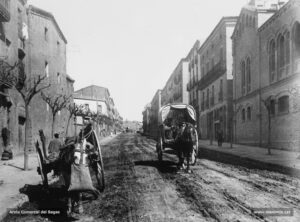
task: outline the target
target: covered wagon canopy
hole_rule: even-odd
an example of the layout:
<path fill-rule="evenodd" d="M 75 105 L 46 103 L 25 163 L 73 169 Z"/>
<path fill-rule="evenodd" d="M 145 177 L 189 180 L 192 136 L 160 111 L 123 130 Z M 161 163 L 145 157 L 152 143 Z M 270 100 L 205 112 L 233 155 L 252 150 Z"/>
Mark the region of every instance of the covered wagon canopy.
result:
<path fill-rule="evenodd" d="M 196 123 L 196 113 L 193 107 L 189 105 L 183 104 L 169 104 L 164 106 L 160 109 L 159 116 L 159 120 L 160 124 L 170 125 L 174 125 L 171 123 L 178 122 L 188 122 L 194 124 Z"/>

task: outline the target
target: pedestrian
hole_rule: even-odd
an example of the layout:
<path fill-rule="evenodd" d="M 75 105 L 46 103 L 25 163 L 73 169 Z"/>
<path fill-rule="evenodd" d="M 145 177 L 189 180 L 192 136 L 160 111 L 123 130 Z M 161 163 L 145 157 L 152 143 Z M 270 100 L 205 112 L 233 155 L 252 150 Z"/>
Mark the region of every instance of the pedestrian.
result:
<path fill-rule="evenodd" d="M 53 163 L 54 175 L 58 175 L 58 169 L 56 165 L 56 162 L 59 156 L 60 151 L 62 147 L 62 144 L 59 138 L 59 134 L 57 133 L 54 134 L 54 139 L 50 141 L 48 148 L 48 161 L 49 159 L 50 163 Z"/>
<path fill-rule="evenodd" d="M 1 136 L 3 141 L 4 149 L 3 153 L 2 154 L 1 160 L 8 160 L 13 159 L 12 147 L 10 143 L 10 132 L 8 128 L 6 127 L 4 127 L 1 131 Z"/>
<path fill-rule="evenodd" d="M 221 148 L 223 141 L 223 133 L 222 129 L 219 129 L 217 133 L 218 146 L 220 146 Z"/>

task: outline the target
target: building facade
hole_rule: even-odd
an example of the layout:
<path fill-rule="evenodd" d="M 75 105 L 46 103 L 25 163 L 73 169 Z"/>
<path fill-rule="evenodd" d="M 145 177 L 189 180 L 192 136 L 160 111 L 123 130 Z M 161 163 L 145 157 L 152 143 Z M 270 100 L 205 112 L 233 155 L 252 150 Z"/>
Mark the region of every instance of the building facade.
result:
<path fill-rule="evenodd" d="M 29 37 L 27 43 L 29 45 L 28 56 L 28 73 L 33 76 L 36 75 L 47 75 L 47 82 L 52 86 L 44 91 L 44 93 L 53 97 L 60 95 L 72 96 L 73 92 L 73 84 L 72 79 L 68 76 L 66 66 L 66 49 L 67 41 L 64 35 L 54 17 L 51 13 L 31 5 L 27 8 L 28 14 L 28 31 Z M 34 107 L 34 120 L 40 124 L 34 125 L 33 123 L 33 135 L 37 135 L 38 129 L 43 129 L 46 137 L 51 138 L 51 131 L 50 127 L 52 122 L 52 115 L 50 107 L 42 99 L 40 95 L 37 95 L 33 101 L 31 106 Z M 65 134 L 69 115 L 70 115 L 68 109 L 63 109 L 57 113 L 55 124 L 55 132 L 59 133 L 62 137 Z M 74 130 L 71 128 L 68 130 L 69 135 L 74 135 Z M 73 124 L 69 124 L 70 128 Z"/>
<path fill-rule="evenodd" d="M 0 3 L 0 53 L 1 79 L 4 73 L 2 71 L 6 64 L 12 65 L 18 62 L 19 66 L 14 74 L 21 78 L 25 76 L 29 79 L 38 75 L 47 76 L 46 82 L 51 84 L 46 93 L 52 96 L 60 94 L 72 95 L 74 80 L 66 73 L 66 46 L 67 42 L 54 17 L 51 13 L 45 11 L 32 6 L 28 6 L 26 0 L 2 0 Z M 23 152 L 25 139 L 25 125 L 26 119 L 24 102 L 18 92 L 14 89 L 13 85 L 5 84 L 0 79 L 0 92 L 1 96 L 0 100 L 6 101 L 4 106 L 0 105 L 0 129 L 7 128 L 10 132 L 10 143 L 14 153 Z M 47 139 L 51 139 L 51 128 L 52 118 L 51 111 L 45 102 L 41 100 L 40 95 L 35 95 L 30 104 L 29 110 L 32 123 L 32 130 L 33 140 L 38 139 L 38 130 L 43 129 Z M 68 111 L 64 110 L 58 113 L 57 122 L 55 126 L 55 131 L 60 133 L 65 136 L 68 115 Z M 4 150 L 3 137 L 0 144 L 0 153 Z M 47 28 L 48 40 L 45 39 L 45 28 Z M 59 52 L 57 49 L 57 42 L 61 42 Z M 69 129 L 69 133 L 72 133 L 72 129 Z"/>
<path fill-rule="evenodd" d="M 151 104 L 147 104 L 144 109 L 142 113 L 143 119 L 143 134 L 148 136 L 149 134 L 150 136 L 150 127 L 149 129 L 150 123 L 150 116 Z"/>
<path fill-rule="evenodd" d="M 186 57 L 186 61 L 188 61 L 188 69 L 189 75 L 188 82 L 186 86 L 189 96 L 189 100 L 188 104 L 192 105 L 194 108 L 196 112 L 197 126 L 198 134 L 200 131 L 200 118 L 199 93 L 198 89 L 197 84 L 200 79 L 200 60 L 198 55 L 197 52 L 200 47 L 200 43 L 197 39 L 193 46 Z"/>
<path fill-rule="evenodd" d="M 104 87 L 93 85 L 80 89 L 74 92 L 74 100 L 75 104 L 83 106 L 87 110 L 91 111 L 91 112 L 99 115 L 100 116 L 106 116 L 105 121 L 103 121 L 98 125 L 99 129 L 98 128 L 99 132 L 108 133 L 114 130 L 114 125 L 117 121 L 121 121 L 121 117 L 118 111 L 115 106 L 113 99 L 111 97 L 108 89 Z"/>
<path fill-rule="evenodd" d="M 150 104 L 150 108 L 149 123 L 148 130 L 149 128 L 149 136 L 152 138 L 156 139 L 158 138 L 159 130 L 159 110 L 160 112 L 162 98 L 161 97 L 161 90 L 157 90 Z"/>
<path fill-rule="evenodd" d="M 272 1 L 265 1 L 266 4 L 257 4 L 257 1 L 252 1 L 245 7 L 241 11 L 238 22 L 232 37 L 233 41 L 234 71 L 234 92 L 235 128 L 235 141 L 238 143 L 268 146 L 275 148 L 293 150 L 298 150 L 300 145 L 299 138 L 300 127 L 299 126 L 300 115 L 299 110 L 299 53 L 300 49 L 299 44 L 299 32 L 300 10 L 299 1 L 291 0 L 285 4 Z"/>
<path fill-rule="evenodd" d="M 178 103 L 183 103 L 188 104 L 188 93 L 186 87 L 188 80 L 188 63 L 185 59 L 181 59 L 180 61 L 173 72 L 170 76 L 167 82 L 161 92 L 161 98 L 162 106 L 167 104 Z"/>
<path fill-rule="evenodd" d="M 9 66 L 19 62 L 24 68 L 23 73 L 28 71 L 26 65 L 28 62 L 28 56 L 26 56 L 28 49 L 24 44 L 27 38 L 26 33 L 23 33 L 22 28 L 23 24 L 27 24 L 26 5 L 28 1 L 8 0 L 1 0 L 0 4 L 0 70 L 1 68 L 0 93 L 1 100 L 0 107 L 0 130 L 8 129 L 10 133 L 9 143 L 13 149 L 14 152 L 22 152 L 24 148 L 25 136 L 25 111 L 22 98 L 13 87 L 13 82 L 7 82 L 2 78 L 5 74 L 4 70 Z M 5 147 L 4 140 L 5 139 L 1 138 L 0 145 L 0 154 L 2 153 Z M 17 70 L 15 74 L 19 75 L 19 70 Z"/>
<path fill-rule="evenodd" d="M 197 52 L 200 67 L 199 69 L 200 77 L 197 83 L 197 88 L 199 96 L 198 102 L 201 111 L 199 121 L 200 133 L 200 138 L 205 139 L 215 140 L 218 131 L 221 130 L 225 141 L 229 141 L 231 137 L 232 99 L 232 83 L 233 79 L 232 72 L 232 65 L 233 61 L 232 54 L 232 44 L 231 37 L 236 23 L 237 17 L 223 17 L 206 40 L 201 46 Z"/>

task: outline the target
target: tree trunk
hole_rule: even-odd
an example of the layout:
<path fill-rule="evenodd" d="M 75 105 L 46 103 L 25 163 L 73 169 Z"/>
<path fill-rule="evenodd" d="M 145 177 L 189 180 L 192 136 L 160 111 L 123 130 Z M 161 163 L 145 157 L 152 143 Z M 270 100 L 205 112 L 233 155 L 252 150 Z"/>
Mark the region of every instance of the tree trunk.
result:
<path fill-rule="evenodd" d="M 29 162 L 28 164 L 29 158 L 29 151 L 32 147 L 32 129 L 31 120 L 29 112 L 29 105 L 25 103 L 25 113 L 26 117 L 25 126 L 25 139 L 24 156 L 24 169 L 25 171 L 29 169 Z"/>
<path fill-rule="evenodd" d="M 270 156 L 271 152 L 271 146 L 270 148 L 271 144 L 271 117 L 270 110 L 268 110 L 268 153 Z"/>
<path fill-rule="evenodd" d="M 54 132 L 55 120 L 56 115 L 51 116 L 54 117 L 52 119 L 53 121 L 52 122 L 51 135 L 51 140 L 54 136 Z"/>
<path fill-rule="evenodd" d="M 72 118 L 72 114 L 70 114 L 70 115 L 67 122 L 66 131 L 66 135 L 65 135 L 67 138 L 68 134 L 68 130 L 71 118 Z"/>

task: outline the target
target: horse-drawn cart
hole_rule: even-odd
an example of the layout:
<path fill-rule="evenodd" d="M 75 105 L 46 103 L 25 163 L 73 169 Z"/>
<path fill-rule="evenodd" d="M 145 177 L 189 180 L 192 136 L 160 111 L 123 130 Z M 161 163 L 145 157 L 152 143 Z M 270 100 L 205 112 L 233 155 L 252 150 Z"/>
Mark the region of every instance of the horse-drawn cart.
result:
<path fill-rule="evenodd" d="M 44 186 L 48 186 L 48 179 L 47 174 L 53 170 L 63 175 L 67 174 L 71 174 L 71 166 L 74 162 L 76 157 L 76 147 L 85 146 L 81 151 L 85 154 L 86 158 L 86 162 L 89 168 L 93 170 L 97 181 L 99 191 L 101 192 L 105 189 L 104 168 L 101 150 L 99 141 L 96 132 L 92 129 L 91 125 L 87 125 L 80 133 L 79 136 L 66 139 L 65 143 L 61 149 L 58 158 L 54 161 L 50 161 L 44 156 L 46 156 L 40 147 L 38 142 L 36 142 L 36 148 L 38 155 L 38 160 L 39 166 L 37 170 L 41 176 L 42 180 Z M 67 186 L 70 186 L 70 181 L 65 181 Z M 45 145 L 43 140 L 41 136 L 42 144 L 44 147 Z M 44 152 L 46 150 L 43 146 Z"/>
<path fill-rule="evenodd" d="M 181 147 L 185 144 L 191 144 L 191 148 L 187 155 L 188 155 L 188 162 L 191 157 L 191 165 L 195 165 L 198 153 L 198 136 L 196 128 L 196 113 L 193 107 L 189 105 L 181 104 L 170 104 L 164 106 L 160 109 L 159 116 L 159 133 L 157 142 L 156 149 L 158 156 L 158 160 L 162 161 L 163 157 L 163 153 L 166 148 L 170 148 L 174 150 L 178 153 L 182 150 L 188 149 L 188 147 Z M 190 143 L 182 143 L 182 141 L 189 137 Z M 187 132 L 185 137 L 185 132 Z M 186 130 L 189 128 L 189 131 Z"/>

